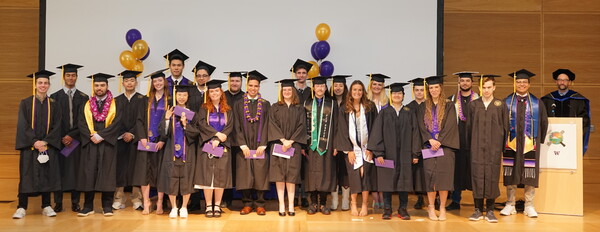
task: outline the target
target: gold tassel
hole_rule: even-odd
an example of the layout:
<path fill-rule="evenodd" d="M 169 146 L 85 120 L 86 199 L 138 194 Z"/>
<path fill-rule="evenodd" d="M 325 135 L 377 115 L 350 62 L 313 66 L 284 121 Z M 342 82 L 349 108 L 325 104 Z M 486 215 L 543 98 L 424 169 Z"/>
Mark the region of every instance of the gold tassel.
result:
<path fill-rule="evenodd" d="M 294 71 L 294 67 L 292 67 L 291 72 L 291 79 L 295 79 L 295 75 L 294 77 L 295 72 Z"/>
<path fill-rule="evenodd" d="M 372 81 L 372 74 L 369 74 L 369 79 L 368 90 L 367 88 L 368 92 L 369 94 L 370 92 Z"/>
<path fill-rule="evenodd" d="M 173 88 L 173 100 L 172 98 L 173 105 L 172 105 L 173 107 L 176 106 L 176 89 L 174 85 Z M 165 105 L 166 107 L 166 104 Z"/>
<path fill-rule="evenodd" d="M 388 87 L 389 102 L 390 106 L 392 106 L 392 100 L 391 89 L 391 85 L 389 89 Z"/>
<path fill-rule="evenodd" d="M 118 77 L 119 79 L 119 86 L 118 90 L 120 94 L 122 91 L 123 80 L 122 79 L 123 77 L 120 73 Z"/>
<path fill-rule="evenodd" d="M 515 94 L 516 90 L 516 71 L 513 75 L 513 91 Z"/>
<path fill-rule="evenodd" d="M 424 99 L 427 100 L 427 90 L 428 86 L 427 85 L 426 78 L 424 78 Z"/>
<path fill-rule="evenodd" d="M 311 78 L 311 85 L 312 87 L 311 92 L 311 96 L 313 100 L 314 98 L 314 90 L 315 92 L 314 87 L 314 82 Z"/>
<path fill-rule="evenodd" d="M 169 63 L 169 54 L 167 54 L 166 59 L 166 68 L 169 69 L 170 68 Z"/>
<path fill-rule="evenodd" d="M 278 102 L 281 102 L 282 100 L 282 89 L 281 82 L 279 82 L 278 89 Z"/>
<path fill-rule="evenodd" d="M 150 77 L 148 81 L 148 83 L 147 96 L 150 97 L 150 92 L 152 85 L 151 87 L 152 82 L 152 78 Z"/>
<path fill-rule="evenodd" d="M 332 77 L 331 86 L 331 91 L 330 94 L 332 98 L 334 95 L 334 82 Z"/>
<path fill-rule="evenodd" d="M 92 89 L 92 97 L 94 97 L 95 96 L 94 91 L 94 76 L 93 74 L 91 79 L 92 79 L 91 85 Z"/>
<path fill-rule="evenodd" d="M 482 94 L 482 90 L 483 78 L 483 74 L 481 74 L 479 84 L 479 92 L 481 96 Z"/>
<path fill-rule="evenodd" d="M 248 87 L 249 77 L 249 72 L 247 72 L 246 79 L 246 91 L 248 91 Z M 260 81 L 259 82 L 260 84 Z"/>
<path fill-rule="evenodd" d="M 65 82 L 64 77 L 65 79 L 64 72 L 64 65 L 60 67 L 62 68 L 61 75 L 62 77 L 61 82 L 61 86 L 64 86 Z"/>
<path fill-rule="evenodd" d="M 411 95 L 413 100 L 415 100 L 415 96 L 414 89 L 415 86 L 414 83 L 411 82 Z"/>
<path fill-rule="evenodd" d="M 228 89 L 231 93 L 231 89 L 229 88 L 231 88 L 230 85 L 230 73 L 228 73 Z"/>

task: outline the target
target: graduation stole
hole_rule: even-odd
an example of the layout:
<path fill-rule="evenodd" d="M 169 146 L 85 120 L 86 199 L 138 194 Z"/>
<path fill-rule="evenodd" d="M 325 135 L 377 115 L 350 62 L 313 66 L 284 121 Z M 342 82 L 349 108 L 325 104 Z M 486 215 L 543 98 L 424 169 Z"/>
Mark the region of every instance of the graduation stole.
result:
<path fill-rule="evenodd" d="M 322 100 L 320 113 L 321 114 L 317 115 L 318 107 L 317 100 L 313 98 L 312 104 L 306 104 L 305 107 L 307 111 L 307 120 L 308 130 L 310 133 L 310 150 L 317 151 L 320 156 L 324 155 L 327 151 L 329 140 L 331 119 L 332 119 L 333 100 L 324 98 L 323 96 Z"/>
<path fill-rule="evenodd" d="M 527 97 L 527 102 L 526 106 L 525 115 L 524 129 L 525 137 L 524 154 L 528 152 L 536 150 L 535 143 L 538 134 L 539 110 L 539 99 L 529 93 Z M 514 92 L 511 97 L 507 97 L 505 100 L 506 105 L 509 106 L 510 130 L 509 136 L 507 142 L 506 147 L 514 151 L 517 151 L 516 145 L 517 133 L 517 112 L 516 95 Z"/>
<path fill-rule="evenodd" d="M 105 128 L 109 126 L 115 118 L 116 114 L 116 106 L 114 98 L 112 98 L 112 95 L 109 90 L 107 93 L 108 95 L 104 103 L 103 110 L 102 114 L 98 115 L 97 108 L 92 113 L 92 105 L 96 107 L 96 103 L 97 99 L 96 96 L 92 97 L 86 103 L 84 107 L 84 114 L 87 125 L 91 134 L 97 133 L 94 126 L 94 120 L 99 121 L 105 121 Z M 102 119 L 104 120 L 97 120 Z"/>
<path fill-rule="evenodd" d="M 166 110 L 168 104 L 165 101 L 165 95 L 164 93 L 162 98 L 158 100 L 156 108 L 154 103 L 155 102 L 151 102 L 147 112 L 147 119 L 148 127 L 147 129 L 148 133 L 148 137 L 151 142 L 155 142 L 155 138 L 159 137 L 159 133 L 158 128 L 161 121 L 161 118 Z M 152 99 L 152 101 L 155 101 L 155 99 Z"/>
<path fill-rule="evenodd" d="M 455 96 L 454 99 L 456 108 L 458 112 L 458 116 L 461 121 L 465 121 L 467 120 L 465 114 L 464 116 L 464 111 L 463 109 L 464 105 L 462 104 L 461 95 L 460 89 Z M 476 93 L 472 90 L 469 96 L 469 102 L 473 101 L 474 100 L 478 97 Z"/>
<path fill-rule="evenodd" d="M 182 159 L 183 162 L 186 162 L 186 158 L 185 133 L 183 126 L 181 124 L 178 119 L 180 117 L 173 115 L 172 122 L 172 129 L 173 127 L 172 135 L 173 133 L 174 155 L 173 160 L 174 160 L 178 158 Z"/>

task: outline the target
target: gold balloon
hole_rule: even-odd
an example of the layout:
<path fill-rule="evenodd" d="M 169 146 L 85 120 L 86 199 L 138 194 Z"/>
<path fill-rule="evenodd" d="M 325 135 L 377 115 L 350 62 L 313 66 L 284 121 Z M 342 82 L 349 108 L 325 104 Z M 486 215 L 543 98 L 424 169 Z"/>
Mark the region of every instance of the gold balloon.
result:
<path fill-rule="evenodd" d="M 309 61 L 312 65 L 311 69 L 309 70 L 307 74 L 308 78 L 312 78 L 318 76 L 320 71 L 320 69 L 316 61 Z"/>
<path fill-rule="evenodd" d="M 140 39 L 140 40 L 135 41 L 133 45 L 132 46 L 132 51 L 136 58 L 139 59 L 143 58 L 147 53 L 148 51 L 148 45 L 146 42 L 146 41 Z"/>
<path fill-rule="evenodd" d="M 143 72 L 144 66 L 142 61 L 138 60 L 137 60 L 133 67 L 130 69 L 133 71 L 138 71 Z"/>
<path fill-rule="evenodd" d="M 320 23 L 316 28 L 315 32 L 316 36 L 319 41 L 324 41 L 328 39 L 330 35 L 330 27 L 325 23 Z"/>
<path fill-rule="evenodd" d="M 137 60 L 134 55 L 133 52 L 126 50 L 120 53 L 119 60 L 122 66 L 126 69 L 131 70 L 134 66 L 135 65 Z"/>

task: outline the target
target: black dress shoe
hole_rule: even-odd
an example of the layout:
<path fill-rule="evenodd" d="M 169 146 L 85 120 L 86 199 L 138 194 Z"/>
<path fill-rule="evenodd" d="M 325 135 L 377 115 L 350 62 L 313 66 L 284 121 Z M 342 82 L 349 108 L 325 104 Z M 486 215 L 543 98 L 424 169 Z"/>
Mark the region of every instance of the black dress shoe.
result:
<path fill-rule="evenodd" d="M 390 207 L 389 209 L 384 209 L 382 217 L 383 220 L 389 220 L 391 219 L 391 215 L 392 211 Z"/>
<path fill-rule="evenodd" d="M 283 217 L 287 215 L 286 214 L 285 212 L 278 212 L 279 216 Z"/>
<path fill-rule="evenodd" d="M 79 212 L 81 209 L 79 205 L 80 204 L 72 204 L 72 208 L 71 208 L 73 212 Z"/>
<path fill-rule="evenodd" d="M 311 204 L 308 208 L 307 213 L 309 215 L 314 215 L 317 211 L 317 206 L 318 205 L 314 204 L 312 206 Z"/>
<path fill-rule="evenodd" d="M 460 204 L 453 201 L 450 205 L 446 206 L 446 210 L 448 211 L 453 210 L 459 210 L 460 208 Z"/>
<path fill-rule="evenodd" d="M 321 205 L 319 209 L 320 212 L 324 215 L 329 215 L 331 214 L 331 210 L 327 207 L 323 205 Z"/>
<path fill-rule="evenodd" d="M 59 203 L 55 204 L 55 206 L 53 210 L 57 213 L 62 211 L 63 210 L 62 203 Z"/>
<path fill-rule="evenodd" d="M 309 205 L 307 198 L 302 198 L 301 201 L 301 206 L 305 208 L 310 206 Z"/>
<path fill-rule="evenodd" d="M 288 215 L 291 216 L 295 216 L 296 215 L 295 212 L 288 212 Z"/>
<path fill-rule="evenodd" d="M 398 217 L 399 217 L 403 220 L 410 220 L 410 216 L 407 211 L 406 208 L 400 208 L 398 211 Z"/>

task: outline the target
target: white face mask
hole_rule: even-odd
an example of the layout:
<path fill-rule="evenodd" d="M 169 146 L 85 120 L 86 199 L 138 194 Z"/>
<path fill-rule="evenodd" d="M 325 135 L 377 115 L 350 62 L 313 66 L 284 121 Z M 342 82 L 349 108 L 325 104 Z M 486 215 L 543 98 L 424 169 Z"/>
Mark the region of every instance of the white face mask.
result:
<path fill-rule="evenodd" d="M 39 153 L 37 158 L 38 162 L 42 164 L 47 162 L 49 161 L 49 157 L 46 151 Z"/>

